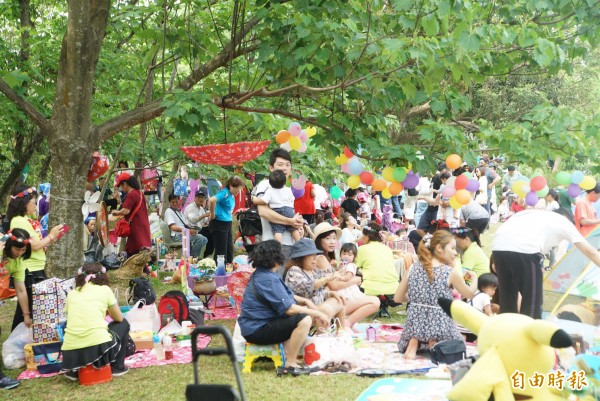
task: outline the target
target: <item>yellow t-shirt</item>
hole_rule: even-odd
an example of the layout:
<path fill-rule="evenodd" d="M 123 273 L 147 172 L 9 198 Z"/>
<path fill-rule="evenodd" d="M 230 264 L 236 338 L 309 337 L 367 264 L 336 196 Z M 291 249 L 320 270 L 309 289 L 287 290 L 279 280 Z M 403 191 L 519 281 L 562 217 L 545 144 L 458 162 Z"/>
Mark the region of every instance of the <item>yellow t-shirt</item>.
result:
<path fill-rule="evenodd" d="M 4 267 L 10 276 L 12 276 L 15 282 L 23 283 L 25 280 L 25 268 L 23 262 L 25 261 L 21 258 L 15 259 L 10 258 Z"/>
<path fill-rule="evenodd" d="M 109 333 L 107 328 L 108 324 L 105 319 L 107 309 L 111 306 L 117 303 L 114 294 L 110 288 L 104 285 L 100 286 L 94 284 L 90 282 L 79 288 L 70 291 L 67 297 L 66 303 L 67 323 L 62 350 L 74 350 L 101 344 L 106 342 L 111 341 L 112 337 Z"/>
<path fill-rule="evenodd" d="M 387 295 L 394 294 L 399 284 L 399 279 L 394 260 L 392 250 L 380 242 L 374 241 L 359 247 L 355 263 L 358 267 L 362 269 L 363 278 L 362 287 L 367 295 Z"/>
<path fill-rule="evenodd" d="M 462 264 L 464 267 L 473 271 L 477 274 L 478 277 L 485 273 L 490 273 L 490 269 L 489 265 L 490 263 L 489 259 L 485 254 L 483 250 L 477 245 L 474 241 L 464 252 L 462 258 Z"/>
<path fill-rule="evenodd" d="M 27 269 L 31 272 L 44 270 L 46 262 L 46 256 L 45 251 L 43 248 L 36 251 L 32 250 L 31 257 L 23 262 L 25 269 Z M 29 233 L 30 237 L 36 240 L 42 240 L 41 235 L 36 231 L 34 229 L 27 217 L 21 216 L 16 216 L 11 219 L 10 228 L 12 230 L 16 228 L 20 228 L 23 229 Z"/>

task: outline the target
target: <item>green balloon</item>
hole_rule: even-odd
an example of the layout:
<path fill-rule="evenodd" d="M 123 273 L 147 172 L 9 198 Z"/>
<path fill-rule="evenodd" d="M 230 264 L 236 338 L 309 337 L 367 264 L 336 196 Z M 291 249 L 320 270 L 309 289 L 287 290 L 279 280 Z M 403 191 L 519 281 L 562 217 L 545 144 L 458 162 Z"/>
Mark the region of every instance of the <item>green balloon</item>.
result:
<path fill-rule="evenodd" d="M 473 177 L 472 173 L 468 172 L 464 172 L 464 173 L 461 174 L 465 176 L 470 180 L 474 178 Z"/>
<path fill-rule="evenodd" d="M 538 191 L 536 191 L 536 195 L 540 198 L 545 197 L 549 192 L 549 187 L 546 185 L 545 187 Z"/>
<path fill-rule="evenodd" d="M 403 182 L 405 179 L 407 175 L 407 173 L 405 169 L 401 167 L 395 168 L 392 174 L 393 177 L 396 182 Z"/>
<path fill-rule="evenodd" d="M 333 199 L 338 199 L 343 195 L 343 191 L 338 187 L 337 186 L 333 186 L 330 190 L 330 193 Z"/>
<path fill-rule="evenodd" d="M 556 174 L 556 182 L 561 185 L 569 185 L 571 182 L 571 174 L 570 174 L 567 172 L 562 171 Z"/>

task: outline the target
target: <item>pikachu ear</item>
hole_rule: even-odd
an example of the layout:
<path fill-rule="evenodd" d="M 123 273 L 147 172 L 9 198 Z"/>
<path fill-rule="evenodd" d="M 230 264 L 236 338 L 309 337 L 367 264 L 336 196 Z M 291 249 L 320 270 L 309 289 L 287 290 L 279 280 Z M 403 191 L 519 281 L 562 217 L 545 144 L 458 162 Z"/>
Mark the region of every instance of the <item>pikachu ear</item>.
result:
<path fill-rule="evenodd" d="M 463 302 L 455 301 L 445 298 L 438 298 L 438 303 L 442 308 L 452 319 L 465 327 L 475 334 L 478 334 L 482 325 L 489 317 L 472 307 Z"/>
<path fill-rule="evenodd" d="M 559 328 L 554 324 L 548 321 L 540 320 L 534 320 L 524 329 L 524 334 L 534 341 L 540 344 L 550 346 L 556 348 L 566 348 L 573 345 L 572 338 L 563 330 Z"/>

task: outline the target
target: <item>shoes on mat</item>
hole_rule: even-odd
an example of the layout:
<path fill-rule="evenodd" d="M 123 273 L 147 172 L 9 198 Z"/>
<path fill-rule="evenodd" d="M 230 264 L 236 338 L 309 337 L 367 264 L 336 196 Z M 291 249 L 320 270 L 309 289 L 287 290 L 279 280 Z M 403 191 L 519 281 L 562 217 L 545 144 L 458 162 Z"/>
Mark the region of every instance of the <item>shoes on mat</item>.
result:
<path fill-rule="evenodd" d="M 306 367 L 279 366 L 276 370 L 277 377 L 278 376 L 290 375 L 294 377 L 302 375 L 306 375 L 310 374 L 311 370 L 310 368 Z"/>
<path fill-rule="evenodd" d="M 6 389 L 6 390 L 14 388 L 20 385 L 21 381 L 5 376 L 0 379 L 0 389 Z"/>
<path fill-rule="evenodd" d="M 64 377 L 69 380 L 74 381 L 78 381 L 78 372 L 76 371 L 67 371 L 64 373 Z"/>
<path fill-rule="evenodd" d="M 128 373 L 129 372 L 129 368 L 126 368 L 122 370 L 114 368 L 112 368 L 112 375 L 113 377 L 117 377 L 122 376 Z"/>

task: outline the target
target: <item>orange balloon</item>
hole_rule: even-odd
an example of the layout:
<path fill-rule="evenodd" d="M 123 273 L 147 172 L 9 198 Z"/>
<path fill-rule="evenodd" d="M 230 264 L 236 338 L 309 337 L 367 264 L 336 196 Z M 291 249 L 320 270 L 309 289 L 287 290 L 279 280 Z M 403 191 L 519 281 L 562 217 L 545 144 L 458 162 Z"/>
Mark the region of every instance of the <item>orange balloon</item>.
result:
<path fill-rule="evenodd" d="M 461 205 L 465 205 L 469 203 L 472 198 L 471 199 L 471 194 L 468 190 L 464 189 L 460 189 L 456 191 L 455 195 L 456 199 Z"/>
<path fill-rule="evenodd" d="M 287 143 L 291 135 L 287 130 L 280 130 L 276 135 L 276 141 L 278 144 L 282 144 Z"/>
<path fill-rule="evenodd" d="M 380 178 L 378 178 L 374 180 L 373 181 L 371 185 L 372 187 L 375 191 L 382 191 L 387 186 L 386 181 Z"/>
<path fill-rule="evenodd" d="M 458 168 L 462 165 L 462 160 L 460 156 L 456 154 L 450 154 L 446 159 L 446 164 L 448 168 L 453 170 Z"/>
<path fill-rule="evenodd" d="M 389 188 L 388 188 L 390 193 L 394 196 L 401 194 L 399 193 L 403 190 L 403 186 L 402 184 L 397 182 L 394 182 L 390 184 Z"/>

